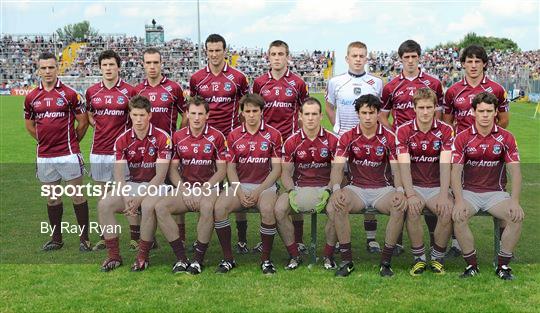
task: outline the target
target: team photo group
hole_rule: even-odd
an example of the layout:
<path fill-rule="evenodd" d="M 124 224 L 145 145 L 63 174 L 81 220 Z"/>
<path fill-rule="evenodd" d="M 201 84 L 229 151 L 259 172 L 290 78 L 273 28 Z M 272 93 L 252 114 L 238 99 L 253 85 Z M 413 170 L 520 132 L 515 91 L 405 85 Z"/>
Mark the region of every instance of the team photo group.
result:
<path fill-rule="evenodd" d="M 227 43 L 221 35 L 211 34 L 204 44 L 208 64 L 190 76 L 188 91 L 162 74 L 162 57 L 158 48 L 147 48 L 143 54 L 144 81 L 133 87 L 120 78 L 122 61 L 115 50 L 101 51 L 98 61 L 103 79 L 86 90 L 84 97 L 58 78 L 59 65 L 55 54 L 44 51 L 38 57 L 39 86 L 26 96 L 24 104 L 25 127 L 37 143 L 36 176 L 43 186 L 81 186 L 87 174 L 96 186 L 128 186 L 126 193 L 110 192 L 98 199 L 96 211 L 101 232 L 91 243 L 88 195 L 78 193 L 70 196 L 80 232 L 79 251 L 108 251 L 100 271 L 113 271 L 122 265 L 119 219 L 123 214 L 129 223 L 129 250 L 138 251 L 130 271 L 144 271 L 150 264 L 150 251 L 157 247 L 156 232 L 162 232 L 176 258 L 171 272 L 197 275 L 210 265 L 203 261 L 214 231 L 224 256 L 214 271 L 227 274 L 237 266 L 234 254 L 260 253 L 260 270 L 265 274 L 275 274 L 279 267 L 270 259 L 276 233 L 290 256 L 283 269 L 294 270 L 301 266 L 307 249 L 303 242 L 303 213 L 323 213 L 327 215 L 321 266 L 344 278 L 355 271 L 351 241 L 351 214 L 363 214 L 367 253 L 380 254 L 380 276 L 393 277 L 392 257 L 403 253 L 403 233 L 408 236 L 413 259 L 409 274 L 417 277 L 428 271 L 442 276 L 448 252 L 463 256 L 466 266 L 460 277 L 473 277 L 479 273 L 474 237 L 469 224 L 474 215 L 485 211 L 500 220 L 500 247 L 495 263 L 495 275 L 504 280 L 515 279 L 509 264 L 519 240 L 524 214 L 520 204 L 521 178 L 519 154 L 514 136 L 506 128 L 509 123 L 509 102 L 503 87 L 488 78 L 488 56 L 483 46 L 471 45 L 459 52 L 464 77 L 444 91 L 440 81 L 422 70 L 420 44 L 410 39 L 399 44 L 398 53 L 403 71 L 387 83 L 365 71 L 369 48 L 359 40 L 349 43 L 345 59 L 349 70 L 328 80 L 325 103 L 310 95 L 307 84 L 290 69 L 289 45 L 279 39 L 271 42 L 267 50 L 269 70 L 259 77 L 248 77 L 227 63 Z M 42 248 L 48 252 L 64 247 L 62 224 L 64 208 L 62 197 L 48 197 L 46 206 L 52 235 Z M 253 248 L 247 247 L 247 210 L 260 212 L 260 242 Z M 85 169 L 80 145 L 89 127 L 93 128 L 88 174 Z M 374 212 L 388 215 L 383 246 L 376 241 L 378 221 Z M 199 214 L 196 229 L 185 229 L 185 214 L 191 212 Z M 238 241 L 233 245 L 230 214 L 234 212 Z M 334 128 L 329 131 L 322 126 L 323 116 L 327 116 Z M 195 243 L 186 243 L 186 230 L 196 235 Z M 430 241 L 424 244 L 424 223 L 429 231 Z"/>

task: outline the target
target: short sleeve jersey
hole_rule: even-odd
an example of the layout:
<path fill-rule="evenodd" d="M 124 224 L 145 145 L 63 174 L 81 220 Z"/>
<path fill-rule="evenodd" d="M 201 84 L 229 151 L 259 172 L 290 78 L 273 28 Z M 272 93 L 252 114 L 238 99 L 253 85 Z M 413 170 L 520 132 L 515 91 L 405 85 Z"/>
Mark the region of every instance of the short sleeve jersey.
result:
<path fill-rule="evenodd" d="M 326 93 L 326 101 L 332 104 L 336 111 L 335 125 L 333 129 L 336 134 L 340 135 L 353 128 L 360 122 L 355 111 L 354 102 L 358 97 L 368 94 L 372 94 L 380 98 L 382 93 L 383 83 L 381 79 L 370 74 L 366 73 L 360 75 L 356 75 L 349 72 L 335 77 L 329 80 Z"/>
<path fill-rule="evenodd" d="M 395 134 L 381 124 L 378 124 L 376 134 L 370 138 L 366 138 L 362 133 L 359 125 L 345 133 L 339 140 L 336 155 L 340 157 L 346 157 L 348 161 L 352 185 L 363 188 L 380 188 L 393 185 L 390 163 L 391 160 L 396 160 Z"/>
<path fill-rule="evenodd" d="M 211 113 L 209 117 L 208 122 L 211 126 L 222 132 L 226 136 L 235 128 L 239 125 L 239 99 L 249 91 L 249 85 L 246 76 L 241 72 L 225 63 L 224 68 L 217 76 L 213 74 L 208 66 L 194 73 L 190 79 L 190 94 L 192 97 L 197 95 L 203 97 L 209 104 Z"/>
<path fill-rule="evenodd" d="M 244 124 L 234 129 L 227 138 L 227 142 L 229 147 L 229 162 L 236 163 L 236 169 L 241 183 L 246 183 L 261 184 L 266 178 L 272 169 L 271 158 L 281 158 L 282 140 L 279 131 L 272 127 L 267 125 L 262 120 L 259 130 L 254 134 L 249 133 Z"/>
<path fill-rule="evenodd" d="M 491 133 L 485 137 L 479 134 L 475 126 L 475 124 L 458 134 L 454 141 L 452 152 L 452 164 L 464 164 L 462 180 L 463 188 L 470 191 L 479 192 L 505 191 L 507 179 L 506 174 L 505 164 L 512 162 L 519 162 L 520 159 L 515 138 L 510 132 L 496 125 L 492 129 Z"/>
<path fill-rule="evenodd" d="M 129 181 L 136 182 L 148 182 L 152 180 L 156 174 L 156 159 L 163 159 L 170 160 L 172 152 L 172 144 L 169 135 L 164 131 L 150 124 L 147 136 L 141 140 L 136 135 L 132 128 L 126 131 L 116 140 L 114 148 L 116 161 L 126 160 L 128 165 L 129 173 Z"/>
<path fill-rule="evenodd" d="M 419 129 L 416 119 L 405 123 L 398 127 L 396 133 L 396 155 L 409 153 L 411 162 L 410 167 L 413 185 L 415 186 L 431 188 L 440 186 L 440 153 L 443 151 L 451 151 L 453 140 L 453 128 L 449 125 L 438 120 L 434 119 L 430 130 L 425 133 Z"/>
<path fill-rule="evenodd" d="M 277 129 L 282 134 L 283 138 L 287 138 L 298 130 L 298 113 L 301 106 L 304 101 L 309 95 L 307 86 L 301 77 L 287 69 L 286 73 L 279 79 L 274 79 L 270 71 L 255 79 L 252 89 L 253 93 L 261 94 L 265 101 L 265 106 L 263 112 L 264 119 L 267 124 Z"/>
<path fill-rule="evenodd" d="M 453 115 L 456 122 L 456 133 L 459 133 L 474 124 L 475 119 L 472 104 L 473 98 L 478 94 L 485 91 L 494 94 L 497 98 L 499 103 L 498 110 L 500 112 L 509 112 L 509 103 L 506 96 L 506 92 L 501 85 L 484 76 L 484 77 L 478 86 L 472 87 L 467 81 L 465 77 L 460 81 L 451 86 L 446 92 L 444 100 L 444 113 Z"/>
<path fill-rule="evenodd" d="M 421 88 L 429 88 L 433 90 L 437 97 L 437 106 L 442 109 L 443 99 L 443 91 L 441 83 L 438 79 L 420 70 L 419 75 L 413 79 L 406 78 L 402 73 L 384 86 L 381 99 L 383 104 L 381 111 L 387 112 L 392 111 L 393 121 L 393 128 L 394 130 L 404 123 L 410 121 L 415 118 L 413 98 L 415 91 Z"/>
<path fill-rule="evenodd" d="M 283 146 L 282 161 L 287 162 L 294 163 L 294 167 L 293 180 L 296 186 L 303 187 L 320 187 L 328 185 L 330 178 L 331 164 L 335 155 L 338 139 L 335 135 L 321 127 L 316 138 L 312 141 L 307 137 L 302 128 L 286 140 Z"/>
<path fill-rule="evenodd" d="M 24 118 L 35 122 L 37 141 L 37 157 L 50 158 L 80 153 L 80 149 L 75 127 L 75 115 L 86 113 L 86 108 L 83 99 L 75 90 L 64 84 L 58 79 L 51 91 L 45 90 L 41 82 L 38 87 L 33 90 L 25 97 L 24 106 Z"/>
<path fill-rule="evenodd" d="M 202 133 L 198 136 L 194 136 L 191 131 L 189 125 L 175 132 L 173 136 L 173 149 L 174 151 L 173 160 L 179 160 L 179 170 L 183 182 L 196 183 L 205 183 L 213 176 L 216 171 L 216 161 L 226 161 L 227 153 L 225 138 L 223 134 L 213 127 L 206 125 Z"/>
<path fill-rule="evenodd" d="M 91 153 L 95 154 L 110 155 L 114 154 L 114 143 L 121 133 L 128 129 L 130 124 L 129 111 L 129 99 L 135 95 L 135 89 L 130 85 L 120 79 L 110 90 L 101 82 L 95 84 L 87 89 L 85 94 L 87 110 L 93 114 L 93 118 L 95 122 L 91 149 Z"/>
<path fill-rule="evenodd" d="M 166 131 L 170 135 L 172 135 L 176 129 L 178 114 L 185 112 L 185 101 L 181 87 L 178 83 L 170 80 L 166 77 L 163 77 L 159 84 L 153 87 L 149 84 L 148 79 L 135 87 L 137 94 L 145 97 L 150 100 L 152 107 L 152 115 L 151 122 L 156 127 Z"/>

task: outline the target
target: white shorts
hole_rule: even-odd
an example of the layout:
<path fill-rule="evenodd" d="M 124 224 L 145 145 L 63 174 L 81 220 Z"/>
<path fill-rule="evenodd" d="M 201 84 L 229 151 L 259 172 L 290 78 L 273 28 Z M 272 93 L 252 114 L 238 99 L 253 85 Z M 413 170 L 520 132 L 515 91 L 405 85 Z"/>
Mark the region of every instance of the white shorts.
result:
<path fill-rule="evenodd" d="M 374 189 L 366 188 L 361 188 L 353 185 L 349 185 L 345 187 L 349 189 L 361 199 L 364 203 L 366 208 L 374 208 L 378 200 L 379 200 L 387 194 L 391 192 L 395 192 L 395 188 L 391 186 L 388 186 L 380 188 L 372 188 Z"/>
<path fill-rule="evenodd" d="M 463 198 L 472 205 L 473 209 L 478 213 L 480 211 L 487 211 L 496 205 L 505 200 L 510 198 L 509 193 L 502 191 L 487 192 L 479 193 L 466 190 L 463 190 Z"/>
<path fill-rule="evenodd" d="M 241 183 L 240 188 L 241 188 L 246 191 L 250 192 L 257 188 L 261 184 L 245 183 Z M 266 190 L 270 190 L 274 192 L 277 192 L 277 188 L 275 184 L 272 185 L 272 186 L 266 189 Z"/>
<path fill-rule="evenodd" d="M 114 169 L 115 157 L 114 155 L 110 155 L 90 154 L 90 175 L 92 179 L 96 181 L 103 182 L 112 181 L 114 177 Z"/>
<path fill-rule="evenodd" d="M 78 178 L 84 174 L 84 162 L 81 154 L 71 154 L 65 156 L 44 158 L 40 157 L 37 158 L 37 164 L 36 177 L 43 183 L 48 183 L 55 182 L 59 180 L 69 181 Z"/>
<path fill-rule="evenodd" d="M 299 212 L 303 213 L 304 212 L 313 212 L 317 204 L 321 201 L 320 196 L 325 191 L 327 187 L 323 185 L 323 187 L 296 187 L 297 194 L 295 200 L 298 207 Z"/>
<path fill-rule="evenodd" d="M 425 201 L 427 201 L 432 198 L 436 196 L 440 193 L 440 187 L 423 187 L 413 186 L 414 190 L 421 196 L 422 196 Z"/>

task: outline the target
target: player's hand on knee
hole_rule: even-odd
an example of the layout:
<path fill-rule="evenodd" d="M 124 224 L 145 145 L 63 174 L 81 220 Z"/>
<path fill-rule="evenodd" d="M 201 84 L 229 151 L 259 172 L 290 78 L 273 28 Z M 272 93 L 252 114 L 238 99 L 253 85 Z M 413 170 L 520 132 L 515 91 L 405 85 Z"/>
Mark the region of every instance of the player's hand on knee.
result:
<path fill-rule="evenodd" d="M 405 197 L 403 193 L 404 192 L 396 191 L 392 199 L 392 206 L 398 211 L 405 211 L 407 206 L 406 198 Z"/>
<path fill-rule="evenodd" d="M 437 212 L 434 212 L 439 216 L 446 217 L 450 216 L 451 218 L 452 210 L 452 204 L 447 194 L 441 193 L 439 193 L 439 194 L 436 201 L 435 207 Z"/>
<path fill-rule="evenodd" d="M 456 222 L 461 222 L 465 221 L 468 215 L 468 210 L 466 205 L 462 202 L 456 202 L 454 206 L 453 213 L 453 220 Z"/>
<path fill-rule="evenodd" d="M 524 212 L 522 208 L 517 201 L 512 200 L 510 203 L 509 210 L 510 217 L 512 222 L 517 223 L 522 222 L 524 218 Z"/>
<path fill-rule="evenodd" d="M 241 188 L 238 191 L 238 196 L 242 206 L 246 208 L 248 208 L 252 206 L 252 205 L 248 197 L 247 196 L 248 193 L 244 192 Z"/>
<path fill-rule="evenodd" d="M 415 193 L 409 197 L 408 197 L 407 201 L 408 205 L 408 208 L 413 216 L 416 215 L 420 215 L 423 208 L 425 204 L 423 200 Z"/>

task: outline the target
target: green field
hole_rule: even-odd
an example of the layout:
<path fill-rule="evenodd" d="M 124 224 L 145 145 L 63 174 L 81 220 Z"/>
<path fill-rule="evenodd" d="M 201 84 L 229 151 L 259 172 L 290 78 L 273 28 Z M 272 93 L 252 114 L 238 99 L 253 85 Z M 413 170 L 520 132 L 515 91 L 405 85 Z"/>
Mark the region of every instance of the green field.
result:
<path fill-rule="evenodd" d="M 369 255 L 364 251 L 365 237 L 360 216 L 354 216 L 353 252 L 356 270 L 349 278 L 338 279 L 319 265 L 312 267 L 303 266 L 294 272 L 286 272 L 283 268 L 288 257 L 279 236 L 274 241 L 273 261 L 278 267 L 278 273 L 271 277 L 261 275 L 257 254 L 235 257 L 239 266 L 227 275 L 214 274 L 215 267 L 221 258 L 221 249 L 214 235 L 207 254 L 205 271 L 199 276 L 173 275 L 169 272 L 175 256 L 159 231 L 157 238 L 162 247 L 152 252 L 150 269 L 141 273 L 130 273 L 129 268 L 135 254 L 127 250 L 129 234 L 125 232 L 121 239 L 121 250 L 125 265 L 112 273 L 100 273 L 99 266 L 107 252 L 79 253 L 77 235 L 64 235 L 65 245 L 61 251 L 45 253 L 39 250 L 48 237 L 40 232 L 40 221 L 48 221 L 44 199 L 39 196 L 39 185 L 34 173 L 35 143 L 25 130 L 22 114 L 22 97 L 1 96 L 0 101 L 0 312 L 23 311 L 119 311 L 244 312 L 291 311 L 296 312 L 385 312 L 389 311 L 492 312 L 540 312 L 540 229 L 539 195 L 540 175 L 540 147 L 538 139 L 540 128 L 540 118 L 532 119 L 535 105 L 527 103 L 512 103 L 510 129 L 516 135 L 522 159 L 523 187 L 521 200 L 526 216 L 521 239 L 516 252 L 517 258 L 512 264 L 517 280 L 512 282 L 501 281 L 493 274 L 492 259 L 492 221 L 488 218 L 474 218 L 473 225 L 479 256 L 481 276 L 463 281 L 457 276 L 464 269 L 464 261 L 460 258 L 447 261 L 447 275 L 439 277 L 429 273 L 417 278 L 410 277 L 407 271 L 413 259 L 409 251 L 393 260 L 393 267 L 396 274 L 392 279 L 381 279 L 378 274 L 379 256 Z M 259 216 L 251 213 L 249 219 L 249 246 L 254 245 L 258 240 Z M 187 215 L 188 243 L 195 239 L 195 215 Z M 75 224 L 75 217 L 69 200 L 65 200 L 64 220 Z M 377 238 L 382 244 L 386 218 L 380 217 Z M 323 229 L 325 216 L 319 218 L 319 243 L 324 242 Z M 90 132 L 83 141 L 82 148 L 87 157 L 91 136 Z M 96 200 L 90 199 L 92 221 L 96 220 Z M 306 219 L 304 240 L 308 241 L 309 219 Z M 119 216 L 124 229 L 128 229 L 125 219 Z M 237 237 L 233 225 L 233 241 Z M 97 235 L 93 234 L 92 240 L 97 241 Z"/>

